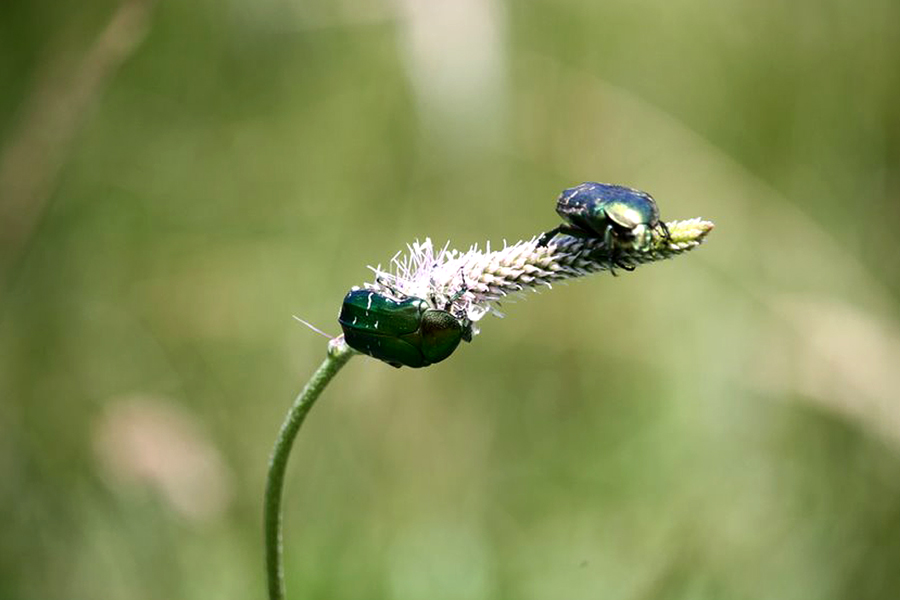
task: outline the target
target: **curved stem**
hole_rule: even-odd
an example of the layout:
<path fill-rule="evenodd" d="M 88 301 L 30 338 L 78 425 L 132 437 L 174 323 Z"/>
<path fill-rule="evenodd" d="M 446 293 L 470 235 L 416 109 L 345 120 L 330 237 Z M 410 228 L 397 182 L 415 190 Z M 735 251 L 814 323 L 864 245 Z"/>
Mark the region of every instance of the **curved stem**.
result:
<path fill-rule="evenodd" d="M 331 379 L 356 352 L 345 343 L 343 335 L 329 341 L 327 357 L 312 376 L 296 399 L 288 412 L 280 430 L 270 459 L 265 493 L 264 516 L 267 582 L 270 600 L 283 600 L 285 596 L 284 575 L 282 552 L 282 513 L 281 509 L 285 471 L 294 440 L 309 411 Z"/>

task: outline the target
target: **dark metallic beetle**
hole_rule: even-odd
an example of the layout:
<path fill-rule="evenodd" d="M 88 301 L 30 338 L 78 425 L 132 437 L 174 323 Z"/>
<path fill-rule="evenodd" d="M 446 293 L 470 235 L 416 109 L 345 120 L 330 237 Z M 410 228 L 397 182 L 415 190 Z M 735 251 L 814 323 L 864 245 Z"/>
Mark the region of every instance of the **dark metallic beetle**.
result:
<path fill-rule="evenodd" d="M 591 182 L 586 182 L 562 192 L 557 201 L 557 212 L 567 223 L 545 233 L 539 241 L 538 245 L 546 245 L 558 232 L 576 237 L 601 239 L 613 258 L 618 251 L 623 249 L 646 250 L 651 244 L 653 230 L 659 229 L 667 239 L 670 233 L 664 222 L 660 221 L 657 204 L 650 194 L 624 186 Z"/>
<path fill-rule="evenodd" d="M 396 300 L 370 290 L 351 290 L 344 299 L 339 319 L 347 344 L 354 349 L 395 366 L 424 367 L 444 360 L 454 352 L 461 340 L 472 341 L 472 326 L 467 320 L 458 318 L 448 311 L 434 308 L 424 299 L 411 296 Z"/>

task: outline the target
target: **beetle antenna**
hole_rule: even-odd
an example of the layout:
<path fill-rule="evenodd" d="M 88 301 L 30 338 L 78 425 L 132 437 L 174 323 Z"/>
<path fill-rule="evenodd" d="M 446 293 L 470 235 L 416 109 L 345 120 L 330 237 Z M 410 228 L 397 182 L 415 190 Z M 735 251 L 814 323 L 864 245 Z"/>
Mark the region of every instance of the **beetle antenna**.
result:
<path fill-rule="evenodd" d="M 329 339 L 333 339 L 333 336 L 331 336 L 314 326 L 310 323 L 295 315 L 293 315 L 293 318 L 306 326 L 313 331 Z"/>

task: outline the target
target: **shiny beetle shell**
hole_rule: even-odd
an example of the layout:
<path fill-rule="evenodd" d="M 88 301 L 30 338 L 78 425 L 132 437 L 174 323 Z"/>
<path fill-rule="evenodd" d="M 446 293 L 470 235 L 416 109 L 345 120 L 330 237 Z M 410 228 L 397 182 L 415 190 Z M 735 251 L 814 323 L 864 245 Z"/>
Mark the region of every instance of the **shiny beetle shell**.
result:
<path fill-rule="evenodd" d="M 424 299 L 410 296 L 397 301 L 375 291 L 358 289 L 350 292 L 345 296 L 339 317 L 339 321 L 348 345 L 358 351 L 397 367 L 406 366 L 416 368 L 429 366 L 445 359 L 452 354 L 463 339 L 471 340 L 471 327 L 447 311 L 434 308 Z"/>
<path fill-rule="evenodd" d="M 586 182 L 577 186 L 564 190 L 557 200 L 557 213 L 579 233 L 603 239 L 608 247 L 612 247 L 613 241 L 618 246 L 630 247 L 636 250 L 645 250 L 652 242 L 652 231 L 660 226 L 667 235 L 667 230 L 661 222 L 658 207 L 654 199 L 647 193 L 624 186 L 591 182 Z"/>

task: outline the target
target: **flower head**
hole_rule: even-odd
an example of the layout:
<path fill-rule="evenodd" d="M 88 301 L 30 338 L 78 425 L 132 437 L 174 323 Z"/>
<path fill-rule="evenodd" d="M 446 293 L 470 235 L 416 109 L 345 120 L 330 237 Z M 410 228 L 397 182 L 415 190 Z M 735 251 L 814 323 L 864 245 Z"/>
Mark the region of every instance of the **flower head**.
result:
<path fill-rule="evenodd" d="M 465 252 L 449 249 L 449 243 L 436 250 L 430 239 L 408 245 L 408 253 L 392 257 L 390 270 L 383 270 L 380 266 L 371 268 L 375 274 L 374 282 L 365 284 L 366 288 L 396 299 L 410 296 L 423 298 L 435 308 L 449 311 L 457 317 L 473 324 L 490 312 L 500 315 L 495 303 L 507 296 L 543 286 L 551 287 L 552 283 L 616 268 L 630 269 L 642 264 L 675 257 L 700 245 L 713 227 L 713 223 L 697 218 L 667 223 L 668 235 L 659 230 L 654 230 L 649 244 L 643 249 L 617 248 L 614 257 L 601 239 L 559 235 L 546 245 L 540 245 L 537 237 L 492 251 L 489 242 L 483 251 L 475 245 Z"/>

